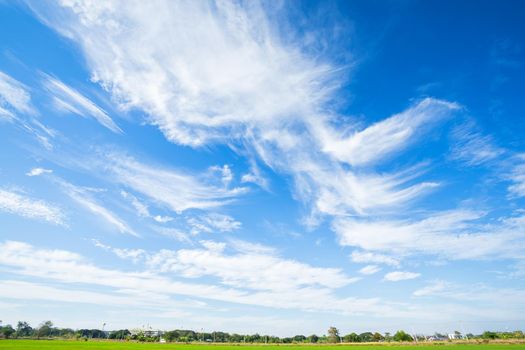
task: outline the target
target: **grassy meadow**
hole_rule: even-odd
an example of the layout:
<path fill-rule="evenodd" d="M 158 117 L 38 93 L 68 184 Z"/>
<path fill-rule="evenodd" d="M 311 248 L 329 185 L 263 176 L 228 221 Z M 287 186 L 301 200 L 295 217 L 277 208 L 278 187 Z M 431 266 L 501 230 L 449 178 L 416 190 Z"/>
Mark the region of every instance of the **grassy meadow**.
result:
<path fill-rule="evenodd" d="M 219 345 L 211 344 L 151 343 L 119 342 L 109 341 L 86 341 L 38 340 L 0 340 L 0 349 L 29 350 L 99 350 L 107 350 L 160 349 L 199 350 L 231 350 L 242 346 L 242 350 L 268 350 L 268 347 L 272 347 L 287 348 L 285 350 L 300 350 L 300 348 L 323 348 L 320 350 L 343 350 L 346 348 L 353 348 L 357 347 L 361 350 L 380 350 L 386 347 L 393 347 L 397 350 L 412 349 L 416 347 L 420 350 L 435 349 L 438 347 L 445 347 L 449 350 L 525 350 L 525 343 L 483 343 L 479 344 L 473 343 L 466 344 L 462 343 L 402 344 L 389 343 L 377 344 L 352 344 L 330 345 L 301 345 L 297 344 L 285 345 L 253 345 L 223 344 Z"/>

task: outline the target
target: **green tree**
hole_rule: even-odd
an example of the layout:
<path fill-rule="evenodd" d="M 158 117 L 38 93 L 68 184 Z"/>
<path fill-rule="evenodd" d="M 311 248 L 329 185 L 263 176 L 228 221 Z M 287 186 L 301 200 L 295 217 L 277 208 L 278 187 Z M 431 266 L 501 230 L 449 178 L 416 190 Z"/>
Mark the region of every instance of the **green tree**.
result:
<path fill-rule="evenodd" d="M 344 342 L 360 342 L 361 340 L 359 336 L 354 332 L 349 334 L 348 334 L 343 337 Z"/>
<path fill-rule="evenodd" d="M 361 340 L 361 342 L 372 342 L 373 340 L 373 334 L 370 332 L 363 332 L 365 333 L 361 333 L 359 336 Z"/>
<path fill-rule="evenodd" d="M 336 343 L 340 341 L 339 335 L 339 331 L 335 326 L 334 328 L 333 326 L 329 328 L 327 334 L 328 332 L 328 341 L 332 343 Z"/>
<path fill-rule="evenodd" d="M 7 339 L 9 338 L 16 332 L 14 328 L 10 325 L 7 325 L 3 327 L 0 327 L 0 336 L 3 338 Z"/>
<path fill-rule="evenodd" d="M 496 332 L 486 331 L 480 336 L 484 339 L 495 339 L 499 338 L 499 336 Z"/>
<path fill-rule="evenodd" d="M 50 321 L 44 321 L 40 326 L 37 331 L 37 336 L 38 338 L 43 337 L 48 337 L 52 335 L 53 329 L 53 323 Z"/>
<path fill-rule="evenodd" d="M 119 330 L 110 332 L 109 337 L 109 339 L 121 339 L 119 340 L 126 339 L 131 333 L 126 329 L 122 329 L 124 330 Z"/>
<path fill-rule="evenodd" d="M 297 335 L 293 337 L 293 341 L 296 342 L 301 343 L 305 341 L 306 339 L 307 338 L 303 335 Z"/>
<path fill-rule="evenodd" d="M 383 340 L 385 339 L 380 333 L 376 332 L 373 335 L 372 339 L 374 342 L 378 342 Z"/>
<path fill-rule="evenodd" d="M 19 321 L 17 324 L 16 332 L 16 336 L 19 337 L 28 337 L 32 335 L 33 333 L 33 329 L 27 322 L 23 321 Z"/>
<path fill-rule="evenodd" d="M 398 330 L 400 331 L 397 331 L 393 338 L 394 341 L 399 341 L 397 342 L 406 341 L 413 341 L 413 338 L 409 334 L 402 330 Z"/>
<path fill-rule="evenodd" d="M 390 332 L 385 332 L 385 336 L 384 337 L 385 341 L 390 342 L 392 339 Z"/>
<path fill-rule="evenodd" d="M 308 337 L 308 341 L 311 343 L 317 343 L 319 339 L 319 337 L 317 335 L 313 334 Z"/>

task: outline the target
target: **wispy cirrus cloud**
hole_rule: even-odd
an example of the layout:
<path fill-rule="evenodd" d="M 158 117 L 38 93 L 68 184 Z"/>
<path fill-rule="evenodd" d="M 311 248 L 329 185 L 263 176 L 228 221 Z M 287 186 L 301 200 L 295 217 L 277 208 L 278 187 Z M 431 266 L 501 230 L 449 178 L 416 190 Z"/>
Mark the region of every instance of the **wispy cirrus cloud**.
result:
<path fill-rule="evenodd" d="M 443 291 L 446 290 L 449 285 L 446 281 L 441 280 L 437 280 L 430 283 L 424 287 L 417 290 L 413 292 L 413 296 L 420 297 L 430 296 Z"/>
<path fill-rule="evenodd" d="M 130 260 L 136 263 L 144 258 L 147 254 L 146 250 L 140 249 L 130 249 L 114 248 L 105 244 L 104 244 L 97 240 L 93 239 L 92 241 L 95 246 L 102 249 L 113 253 L 119 257 L 119 258 L 126 259 Z"/>
<path fill-rule="evenodd" d="M 349 136 L 339 135 L 334 130 L 320 129 L 323 151 L 329 154 L 336 159 L 354 166 L 362 166 L 383 160 L 388 156 L 400 151 L 412 144 L 434 125 L 447 118 L 451 117 L 452 113 L 461 108 L 458 104 L 430 98 L 426 98 L 402 112 L 369 126 L 362 130 L 353 133 Z"/>
<path fill-rule="evenodd" d="M 372 252 L 362 251 L 353 251 L 350 257 L 353 262 L 358 263 L 365 263 L 384 264 L 396 267 L 400 265 L 399 260 L 394 257 Z"/>
<path fill-rule="evenodd" d="M 31 177 L 35 176 L 39 176 L 46 173 L 52 173 L 52 170 L 43 168 L 36 167 L 38 168 L 34 168 L 27 172 L 26 175 Z"/>
<path fill-rule="evenodd" d="M 5 298 L 17 300 L 57 300 L 57 296 L 63 297 L 65 302 L 77 303 L 82 302 L 107 305 L 110 300 L 114 306 L 126 306 L 139 305 L 147 310 L 171 309 L 180 307 L 177 296 L 190 296 L 194 298 L 281 309 L 293 309 L 341 313 L 345 315 L 374 315 L 390 319 L 409 318 L 415 320 L 433 320 L 437 322 L 451 322 L 461 315 L 464 320 L 477 320 L 481 317 L 492 320 L 505 320 L 518 318 L 522 309 L 522 291 L 509 291 L 499 295 L 513 296 L 504 301 L 508 307 L 501 314 L 501 299 L 491 297 L 490 292 L 475 296 L 487 302 L 488 307 L 480 309 L 477 305 L 470 307 L 463 302 L 456 304 L 435 305 L 386 301 L 376 298 L 337 297 L 332 289 L 348 282 L 345 275 L 331 272 L 318 282 L 306 277 L 316 277 L 323 269 L 304 264 L 301 268 L 314 273 L 301 276 L 295 276 L 289 284 L 295 287 L 290 290 L 275 289 L 272 284 L 259 285 L 246 271 L 223 286 L 202 283 L 191 277 L 185 278 L 177 274 L 159 273 L 158 269 L 127 271 L 99 267 L 80 255 L 69 251 L 40 248 L 23 242 L 5 241 L 0 244 L 0 264 L 6 273 L 18 276 L 33 276 L 39 278 L 39 283 L 35 283 L 13 279 L 0 282 L 0 290 Z M 221 256 L 238 255 L 222 251 L 222 245 L 205 244 L 202 249 L 189 250 L 198 255 L 205 251 L 210 252 L 211 259 Z M 237 278 L 246 279 L 252 288 L 273 288 L 268 290 L 232 288 L 227 285 L 237 284 Z M 171 255 L 155 255 L 159 259 L 155 263 L 178 264 L 179 260 L 169 260 Z M 275 270 L 281 277 L 269 276 L 270 281 L 288 276 L 289 270 Z M 198 267 L 205 259 L 189 262 Z M 212 272 L 196 269 L 196 275 Z M 261 265 L 257 262 L 245 268 L 256 268 Z M 226 278 L 221 271 L 217 276 Z M 241 268 L 229 264 L 229 268 Z M 60 288 L 52 286 L 60 282 Z M 328 287 L 315 286 L 319 283 Z M 309 286 L 300 288 L 306 282 Z M 97 292 L 93 292 L 93 287 L 97 287 Z M 258 270 L 252 274 L 257 276 Z"/>
<path fill-rule="evenodd" d="M 420 273 L 405 271 L 394 271 L 388 273 L 384 276 L 384 280 L 386 281 L 395 282 L 414 279 L 420 277 Z"/>
<path fill-rule="evenodd" d="M 502 217 L 503 226 L 482 226 L 483 213 L 466 210 L 454 210 L 408 219 L 382 214 L 410 207 L 410 203 L 439 188 L 441 181 L 420 179 L 432 162 L 400 164 L 393 172 L 380 171 L 380 167 L 415 145 L 430 130 L 462 110 L 458 103 L 432 98 L 416 100 L 397 113 L 369 125 L 356 125 L 351 119 L 339 118 L 330 107 L 343 83 L 341 67 L 308 55 L 300 43 L 284 40 L 262 5 L 245 6 L 238 3 L 157 2 L 145 8 L 131 1 L 123 11 L 113 1 L 99 6 L 79 1 L 46 7 L 31 5 L 44 22 L 79 44 L 86 58 L 94 80 L 110 92 L 123 109 L 139 109 L 146 113 L 148 122 L 159 127 L 167 139 L 180 145 L 199 147 L 221 143 L 243 148 L 273 171 L 288 175 L 293 179 L 294 197 L 307 204 L 310 210 L 303 222 L 314 227 L 328 216 L 341 245 L 361 248 L 368 252 L 400 255 L 413 253 L 438 255 L 454 259 L 473 259 L 490 256 L 502 256 L 512 250 L 512 257 L 518 257 L 516 247 L 523 246 L 510 219 Z M 228 171 L 221 175 L 221 184 L 197 181 L 183 172 L 140 163 L 131 157 L 110 156 L 106 171 L 117 181 L 129 189 L 178 213 L 191 209 L 209 210 L 227 204 L 246 189 L 228 186 Z M 499 157 L 502 151 L 491 143 L 491 139 L 474 130 L 457 128 L 454 132 L 458 140 L 453 155 L 475 166 Z M 174 34 L 175 40 L 159 34 L 167 30 Z M 256 180 L 256 176 L 247 176 L 244 181 Z M 461 250 L 470 243 L 475 249 Z"/>
<path fill-rule="evenodd" d="M 149 122 L 159 127 L 167 139 L 178 144 L 196 147 L 218 143 L 234 143 L 252 152 L 271 169 L 290 175 L 294 178 L 296 197 L 311 205 L 312 214 L 308 222 L 314 224 L 325 215 L 361 214 L 404 204 L 423 195 L 439 184 L 432 181 L 415 183 L 414 172 L 378 173 L 371 168 L 365 170 L 349 169 L 347 163 L 357 166 L 379 163 L 413 144 L 430 125 L 450 116 L 460 108 L 456 103 L 429 98 L 415 103 L 396 115 L 359 130 L 349 123 L 337 126 L 356 131 L 350 136 L 336 131 L 332 109 L 327 106 L 335 97 L 342 82 L 342 68 L 308 55 L 306 48 L 292 41 L 282 40 L 278 28 L 267 16 L 263 5 L 222 2 L 202 3 L 185 1 L 177 3 L 158 2 L 144 8 L 140 2 L 129 2 L 124 10 L 112 2 L 99 6 L 82 2 L 48 6 L 30 5 L 43 21 L 80 45 L 87 59 L 94 80 L 102 85 L 124 109 L 139 109 L 147 113 Z M 266 187 L 260 176 L 253 172 L 243 177 L 243 181 L 257 182 Z M 174 210 L 184 210 L 184 205 L 169 202 Z M 169 39 L 163 34 L 167 30 L 174 34 L 175 40 Z"/>
<path fill-rule="evenodd" d="M 189 295 L 193 297 L 223 301 L 241 304 L 291 309 L 320 310 L 353 313 L 386 310 L 378 299 L 338 298 L 333 293 L 333 289 L 352 282 L 339 269 L 320 268 L 271 255 L 255 254 L 253 263 L 246 265 L 222 265 L 231 259 L 244 260 L 243 255 L 230 255 L 221 253 L 221 245 L 204 244 L 205 249 L 181 250 L 179 255 L 176 251 L 161 251 L 149 255 L 147 264 L 153 269 L 134 272 L 100 268 L 78 254 L 62 250 L 41 249 L 23 242 L 7 241 L 0 244 L 0 265 L 7 267 L 11 272 L 19 275 L 34 276 L 50 281 L 83 286 L 99 286 L 111 290 L 134 290 L 145 295 L 156 294 L 159 299 L 175 295 Z M 215 275 L 223 281 L 224 286 L 204 284 L 194 280 L 200 275 Z M 256 276 L 262 272 L 256 268 L 269 263 L 278 263 L 273 268 L 274 275 L 266 274 L 260 275 L 269 284 L 258 282 Z M 227 271 L 220 271 L 208 263 L 213 261 L 227 268 Z M 192 268 L 181 275 L 178 270 L 177 266 Z M 293 289 L 287 290 L 278 285 L 278 281 L 284 282 Z M 247 285 L 236 288 L 243 280 Z M 166 273 L 159 274 L 159 267 Z M 305 274 L 293 274 L 300 271 Z M 194 258 L 198 260 L 185 260 Z"/>
<path fill-rule="evenodd" d="M 474 304 L 482 302 L 486 305 L 498 305 L 502 308 L 512 308 L 516 310 L 523 309 L 522 301 L 525 296 L 525 289 L 517 287 L 496 287 L 488 285 L 484 283 L 465 284 L 461 283 L 454 283 L 444 280 L 434 280 L 429 282 L 423 287 L 413 292 L 413 296 L 419 298 L 437 298 L 443 300 L 448 300 L 459 301 L 463 303 L 470 303 Z"/>
<path fill-rule="evenodd" d="M 56 132 L 42 124 L 36 117 L 38 113 L 31 101 L 31 95 L 28 87 L 5 73 L 0 71 L 0 116 L 10 122 L 12 122 L 24 131 L 34 136 L 39 143 L 49 150 L 53 148 L 50 138 L 55 137 Z"/>
<path fill-rule="evenodd" d="M 30 114 L 34 114 L 35 110 L 31 102 L 31 97 L 26 86 L 10 76 L 0 71 L 0 113 L 5 117 L 10 118 L 15 118 L 15 113 Z"/>
<path fill-rule="evenodd" d="M 248 190 L 242 187 L 231 187 L 229 183 L 224 184 L 222 175 L 217 177 L 213 175 L 209 176 L 205 174 L 196 175 L 173 169 L 142 163 L 127 155 L 111 153 L 106 156 L 107 162 L 101 165 L 110 176 L 117 182 L 147 197 L 151 200 L 178 213 L 190 209 L 210 209 L 222 206 L 230 202 Z"/>
<path fill-rule="evenodd" d="M 24 194 L 0 188 L 0 210 L 8 213 L 18 215 L 26 218 L 46 221 L 58 225 L 65 225 L 65 216 L 61 208 L 52 204 L 46 202 L 42 200 L 36 199 L 29 197 Z"/>
<path fill-rule="evenodd" d="M 371 275 L 376 273 L 380 271 L 381 269 L 379 266 L 375 265 L 367 265 L 359 270 L 359 273 L 365 275 Z"/>
<path fill-rule="evenodd" d="M 521 252 L 525 244 L 521 235 L 525 221 L 522 215 L 501 218 L 499 222 L 494 224 L 487 224 L 479 222 L 488 213 L 477 211 L 459 209 L 450 211 L 441 212 L 420 220 L 390 220 L 368 221 L 364 220 L 342 219 L 334 223 L 334 229 L 339 235 L 340 244 L 350 246 L 359 247 L 365 250 L 375 252 L 387 252 L 402 257 L 416 254 L 435 255 L 454 260 L 463 259 L 478 259 L 503 257 L 518 259 L 525 258 Z"/>
<path fill-rule="evenodd" d="M 505 150 L 495 145 L 493 138 L 489 135 L 484 135 L 478 131 L 474 123 L 473 122 L 469 122 L 455 127 L 451 132 L 452 137 L 451 158 L 454 160 L 460 161 L 470 166 L 477 166 L 490 161 L 500 158 L 505 152 Z"/>
<path fill-rule="evenodd" d="M 44 85 L 52 95 L 54 105 L 57 109 L 73 113 L 86 118 L 93 118 L 103 126 L 116 133 L 122 133 L 122 131 L 109 115 L 92 101 L 77 90 L 67 85 L 61 81 L 51 76 L 45 75 L 44 78 Z"/>
<path fill-rule="evenodd" d="M 173 272 L 191 278 L 199 277 L 208 275 L 220 278 L 223 284 L 238 288 L 247 288 L 259 290 L 287 291 L 310 286 L 318 286 L 330 288 L 338 288 L 355 281 L 357 279 L 348 277 L 339 269 L 314 267 L 289 259 L 284 259 L 275 254 L 259 250 L 238 251 L 232 254 L 225 251 L 227 244 L 210 241 L 202 241 L 203 249 L 182 249 L 177 251 L 163 250 L 150 256 L 147 260 L 147 264 L 154 269 Z"/>
<path fill-rule="evenodd" d="M 129 226 L 126 222 L 113 212 L 96 201 L 88 189 L 74 185 L 64 180 L 54 176 L 53 181 L 58 184 L 62 191 L 78 204 L 97 216 L 101 218 L 122 233 L 126 233 L 137 237 L 139 236 L 132 227 Z"/>
<path fill-rule="evenodd" d="M 525 197 L 525 154 L 520 154 L 516 156 L 518 161 L 513 167 L 510 174 L 508 178 L 513 184 L 508 187 L 508 191 L 511 196 L 518 197 Z"/>

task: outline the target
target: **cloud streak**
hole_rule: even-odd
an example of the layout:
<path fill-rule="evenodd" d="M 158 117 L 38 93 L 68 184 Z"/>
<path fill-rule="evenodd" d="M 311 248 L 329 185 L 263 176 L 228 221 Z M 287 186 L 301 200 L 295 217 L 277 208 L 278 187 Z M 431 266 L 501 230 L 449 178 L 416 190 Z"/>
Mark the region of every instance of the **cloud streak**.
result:
<path fill-rule="evenodd" d="M 435 182 L 414 183 L 417 172 L 376 173 L 371 167 L 364 170 L 350 169 L 345 165 L 361 166 L 379 163 L 400 152 L 415 142 L 430 125 L 450 117 L 460 107 L 454 103 L 430 98 L 419 101 L 400 113 L 360 130 L 348 122 L 340 128 L 356 130 L 349 136 L 336 131 L 335 117 L 329 105 L 336 97 L 341 82 L 341 68 L 307 55 L 305 47 L 282 39 L 279 27 L 266 16 L 264 7 L 256 3 L 249 5 L 219 1 L 207 3 L 159 1 L 144 7 L 142 2 L 128 2 L 125 10 L 112 1 L 100 6 L 81 2 L 44 6 L 30 5 L 41 19 L 60 33 L 76 41 L 84 52 L 94 80 L 111 93 L 123 109 L 138 109 L 147 113 L 149 122 L 159 127 L 167 139 L 177 144 L 197 147 L 219 143 L 241 145 L 244 150 L 254 154 L 273 170 L 288 174 L 294 178 L 296 197 L 311 205 L 312 212 L 308 222 L 314 226 L 325 215 L 365 214 L 405 204 L 438 186 Z M 185 210 L 187 206 L 172 199 L 166 202 L 174 211 Z M 242 178 L 266 186 L 256 171 Z M 141 184 L 144 180 L 132 184 L 145 194 L 152 196 Z M 214 206 L 216 202 L 195 203 L 189 200 L 190 206 Z M 125 181 L 135 180 L 125 175 Z M 166 32 L 173 34 L 168 40 Z"/>
<path fill-rule="evenodd" d="M 352 313 L 385 311 L 385 307 L 376 299 L 338 298 L 332 292 L 332 288 L 337 288 L 352 281 L 335 269 L 317 268 L 288 260 L 280 260 L 276 257 L 259 255 L 258 259 L 246 267 L 229 265 L 229 271 L 236 269 L 241 275 L 237 277 L 215 270 L 201 270 L 214 268 L 206 264 L 201 266 L 205 259 L 220 261 L 229 258 L 225 256 L 221 257 L 220 246 L 213 247 L 208 244 L 206 250 L 180 251 L 182 261 L 173 260 L 174 256 L 162 252 L 151 255 L 149 262 L 155 269 L 136 272 L 129 272 L 97 267 L 78 254 L 62 250 L 40 249 L 23 242 L 7 241 L 0 244 L 0 264 L 9 268 L 11 273 L 28 276 L 37 276 L 48 281 L 85 286 L 97 286 L 114 290 L 134 290 L 145 295 L 155 294 L 159 298 L 168 298 L 175 295 L 182 295 L 241 304 L 290 309 L 317 310 Z M 182 281 L 170 278 L 165 274 L 158 274 L 158 264 L 164 264 L 167 270 L 171 270 L 178 263 L 186 264 L 194 269 L 187 272 L 199 275 L 211 273 L 223 279 L 225 287 L 187 281 L 196 277 L 188 275 Z M 270 258 L 286 269 L 273 271 L 279 275 L 261 275 L 272 284 L 268 285 L 262 284 L 253 277 L 262 271 L 251 270 L 251 277 L 248 270 L 267 263 Z M 292 289 L 284 289 L 274 282 L 289 277 L 290 281 L 286 282 Z M 238 285 L 243 279 L 251 291 L 241 288 L 232 288 L 227 286 Z M 195 257 L 199 260 L 184 262 L 184 255 L 189 258 Z M 294 271 L 306 272 L 306 275 L 291 275 Z M 233 259 L 243 259 L 242 256 L 233 256 Z M 311 277 L 322 277 L 316 281 Z"/>
<path fill-rule="evenodd" d="M 26 218 L 40 220 L 55 224 L 65 226 L 65 216 L 60 208 L 41 200 L 31 198 L 23 194 L 12 191 L 5 190 L 0 188 L 0 210 L 8 213 L 18 215 Z"/>
<path fill-rule="evenodd" d="M 46 75 L 44 79 L 44 86 L 50 91 L 53 96 L 53 102 L 56 108 L 60 110 L 76 114 L 85 118 L 92 117 L 99 123 L 110 130 L 116 133 L 122 133 L 122 130 L 118 126 L 106 112 L 92 101 L 75 89 L 67 85 L 61 81 L 53 77 Z"/>
<path fill-rule="evenodd" d="M 370 221 L 347 219 L 341 219 L 334 224 L 334 230 L 338 233 L 340 245 L 358 247 L 365 250 L 379 252 L 389 252 L 400 257 L 418 254 L 429 255 L 436 255 L 447 259 L 458 260 L 463 259 L 508 258 L 521 259 L 525 256 L 521 252 L 525 244 L 521 235 L 525 222 L 523 216 L 501 218 L 498 224 L 483 224 L 478 221 L 485 217 L 486 213 L 477 211 L 459 209 L 439 213 L 421 220 Z M 357 253 L 356 259 L 358 262 L 361 253 Z M 370 255 L 370 262 L 374 261 Z"/>
<path fill-rule="evenodd" d="M 411 272 L 407 271 L 393 271 L 395 272 L 390 272 L 385 275 L 384 278 L 385 281 L 395 282 L 414 279 L 419 277 L 420 273 Z"/>
<path fill-rule="evenodd" d="M 81 206 L 97 216 L 101 217 L 105 221 L 122 233 L 126 233 L 136 237 L 139 236 L 127 223 L 111 211 L 98 203 L 89 193 L 86 189 L 76 186 L 57 177 L 56 176 L 53 180 L 60 186 L 64 193 Z"/>
<path fill-rule="evenodd" d="M 9 118 L 15 118 L 15 113 L 30 114 L 34 114 L 35 112 L 34 108 L 31 103 L 31 98 L 27 87 L 18 81 L 6 74 L 0 71 L 0 113 Z"/>
<path fill-rule="evenodd" d="M 102 165 L 114 180 L 147 197 L 151 200 L 175 212 L 180 213 L 189 209 L 210 209 L 222 206 L 230 202 L 248 190 L 242 187 L 232 187 L 228 184 L 223 184 L 221 179 L 217 179 L 214 175 L 209 176 L 203 175 L 197 176 L 172 169 L 141 163 L 133 158 L 122 154 L 107 154 L 108 162 Z"/>

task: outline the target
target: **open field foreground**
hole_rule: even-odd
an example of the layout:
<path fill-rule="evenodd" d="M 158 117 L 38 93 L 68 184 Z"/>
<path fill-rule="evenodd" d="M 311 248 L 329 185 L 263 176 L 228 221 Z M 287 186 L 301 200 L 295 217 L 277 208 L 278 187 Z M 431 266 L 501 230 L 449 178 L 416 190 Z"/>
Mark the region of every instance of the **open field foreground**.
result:
<path fill-rule="evenodd" d="M 0 343 L 0 349 L 35 350 L 57 349 L 78 350 L 112 349 L 116 350 L 133 349 L 153 349 L 157 348 L 168 349 L 193 350 L 228 350 L 241 347 L 245 350 L 258 350 L 276 346 L 274 347 L 293 349 L 318 347 L 324 350 L 331 350 L 335 349 L 340 350 L 347 348 L 357 347 L 368 350 L 383 349 L 386 347 L 394 347 L 398 350 L 409 349 L 416 346 L 418 350 L 433 349 L 440 346 L 445 346 L 450 350 L 466 350 L 470 349 L 475 350 L 525 350 L 525 343 L 518 343 L 458 344 L 438 343 L 418 345 L 414 344 L 367 344 L 321 345 L 240 345 L 236 344 L 224 345 L 213 345 L 191 344 L 169 343 L 165 344 L 155 343 L 111 342 L 101 341 L 93 341 L 83 342 L 79 341 L 41 340 L 2 340 Z"/>

